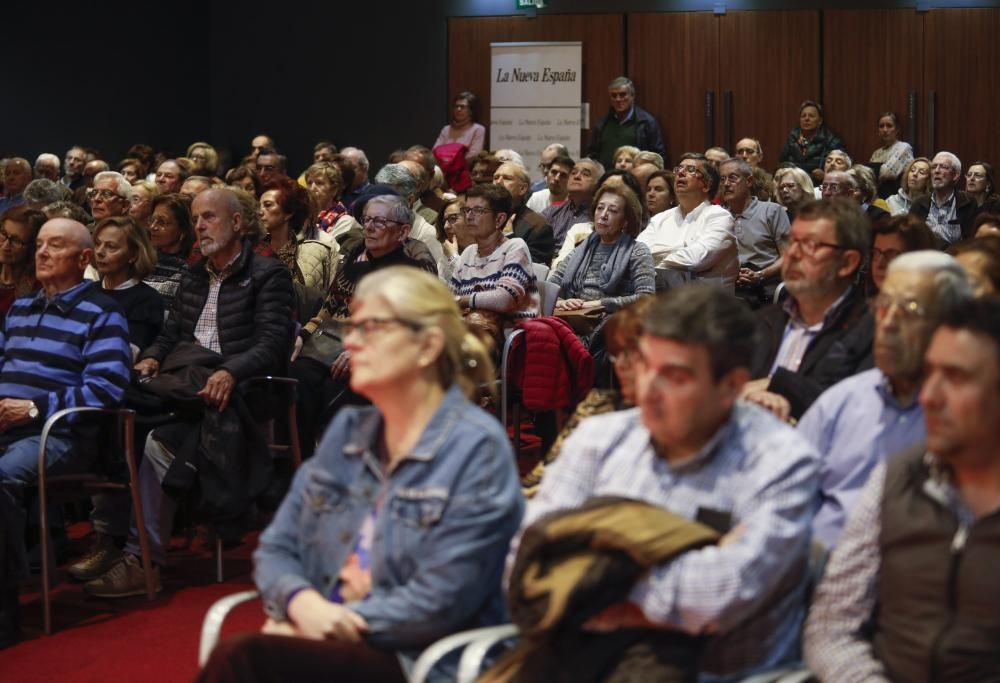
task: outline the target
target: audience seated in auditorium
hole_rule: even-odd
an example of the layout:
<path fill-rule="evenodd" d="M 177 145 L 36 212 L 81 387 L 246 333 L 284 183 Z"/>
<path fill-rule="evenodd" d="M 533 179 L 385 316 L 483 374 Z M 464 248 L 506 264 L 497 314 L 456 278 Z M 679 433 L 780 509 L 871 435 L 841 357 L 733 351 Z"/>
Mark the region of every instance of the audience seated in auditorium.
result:
<path fill-rule="evenodd" d="M 813 201 L 815 189 L 813 183 L 808 174 L 796 167 L 782 167 L 777 170 L 774 176 L 775 189 L 777 193 L 776 201 L 784 207 L 788 215 L 789 223 L 794 222 L 798 209 L 803 205 Z"/>
<path fill-rule="evenodd" d="M 739 273 L 736 282 L 736 294 L 754 307 L 771 302 L 774 290 L 780 281 L 782 254 L 786 246 L 790 227 L 787 215 L 780 205 L 760 200 L 752 194 L 752 169 L 749 164 L 741 159 L 729 159 L 720 165 L 722 205 L 732 214 L 740 264 Z"/>
<path fill-rule="evenodd" d="M 805 604 L 810 527 L 816 493 L 816 453 L 795 430 L 755 407 L 738 401 L 741 386 L 748 379 L 754 327 L 751 313 L 732 296 L 714 287 L 694 286 L 673 290 L 659 297 L 645 313 L 635 359 L 637 408 L 584 419 L 563 445 L 560 457 L 548 468 L 535 497 L 529 502 L 522 526 L 508 556 L 508 567 L 515 561 L 522 531 L 548 514 L 574 509 L 599 496 L 616 496 L 639 500 L 665 509 L 688 522 L 700 522 L 722 535 L 718 544 L 692 550 L 663 565 L 654 566 L 634 584 L 625 602 L 612 605 L 582 625 L 598 631 L 651 627 L 675 630 L 690 655 L 699 655 L 702 678 L 733 680 L 795 660 Z"/>
<path fill-rule="evenodd" d="M 0 588 L 0 642 L 8 643 L 16 638 L 17 581 L 27 577 L 28 567 L 24 544 L 27 516 L 23 498 L 25 487 L 37 483 L 40 435 L 46 420 L 64 407 L 118 407 L 129 381 L 130 354 L 127 322 L 117 306 L 91 281 L 84 280 L 84 272 L 93 252 L 93 241 L 84 224 L 62 218 L 47 221 L 38 233 L 35 272 L 43 290 L 18 299 L 8 312 L 0 341 L 3 351 L 0 361 L 0 482 L 0 519 L 5 523 L 0 546 L 0 573 L 6 581 Z M 76 420 L 70 420 L 48 434 L 45 471 L 54 475 L 86 472 L 97 455 L 93 436 Z"/>
<path fill-rule="evenodd" d="M 25 159 L 16 157 L 5 160 L 2 170 L 3 193 L 0 197 L 0 214 L 25 202 L 23 192 L 33 178 L 31 164 Z"/>
<path fill-rule="evenodd" d="M 391 194 L 382 194 L 359 200 L 354 209 L 361 211 L 364 239 L 346 243 L 343 249 L 341 261 L 319 313 L 302 327 L 288 373 L 299 381 L 297 396 L 297 416 L 301 447 L 304 456 L 310 455 L 330 418 L 341 405 L 358 400 L 348 387 L 350 353 L 342 349 L 342 336 L 336 321 L 346 320 L 351 314 L 351 303 L 359 280 L 368 273 L 393 265 L 405 265 L 437 273 L 437 265 L 422 242 L 407 238 L 414 215 L 407 200 L 387 190 Z M 322 345 L 319 339 L 310 340 L 313 335 L 333 339 L 332 348 Z"/>
<path fill-rule="evenodd" d="M 0 216 L 0 282 L 0 323 L 16 299 L 34 292 L 40 287 L 35 275 L 35 248 L 37 235 L 42 226 L 48 219 L 43 212 L 22 206 L 10 209 Z"/>
<path fill-rule="evenodd" d="M 900 186 L 898 191 L 886 199 L 891 214 L 895 216 L 909 213 L 913 201 L 926 194 L 930 191 L 930 160 L 925 157 L 918 157 L 909 162 L 900 177 Z"/>
<path fill-rule="evenodd" d="M 351 355 L 351 387 L 371 400 L 373 406 L 342 411 L 318 448 L 317 455 L 303 466 L 256 551 L 254 577 L 262 593 L 267 620 L 260 634 L 241 636 L 218 646 L 198 680 L 204 683 L 309 679 L 321 670 L 357 680 L 402 681 L 422 649 L 452 632 L 502 622 L 505 613 L 500 586 L 505 552 L 524 512 L 509 440 L 498 422 L 475 405 L 482 383 L 493 380 L 493 366 L 481 341 L 465 328 L 449 290 L 435 277 L 408 267 L 392 267 L 367 275 L 358 285 L 350 322 L 345 325 L 344 343 Z M 454 655 L 431 675 L 438 681 L 458 663 Z M 317 499 L 338 508 L 338 515 L 327 514 Z"/>
<path fill-rule="evenodd" d="M 638 299 L 655 291 L 655 277 L 652 258 L 646 245 L 636 240 L 641 224 L 642 208 L 637 195 L 625 185 L 607 184 L 599 189 L 594 199 L 593 219 L 594 229 L 549 276 L 548 280 L 560 286 L 555 313 L 565 318 L 581 336 L 587 337 L 603 317 Z"/>
<path fill-rule="evenodd" d="M 501 331 L 520 320 L 540 315 L 540 301 L 529 248 L 524 239 L 515 235 L 507 236 L 504 229 L 512 212 L 511 194 L 501 185 L 474 185 L 467 190 L 463 212 L 468 233 L 474 241 L 459 257 L 448 283 L 468 321 L 492 335 L 497 344 L 502 343 Z M 498 172 L 514 166 L 505 163 Z"/>
<path fill-rule="evenodd" d="M 919 397 L 925 421 L 926 441 L 877 466 L 860 493 L 816 593 L 805 630 L 804 655 L 812 671 L 823 681 L 975 682 L 1000 679 L 995 637 L 1000 627 L 1000 598 L 993 570 L 1000 558 L 997 540 L 1000 524 L 1000 453 L 997 449 L 1000 425 L 1000 302 L 991 297 L 973 301 L 946 315 L 932 337 L 924 358 L 925 374 Z"/>
<path fill-rule="evenodd" d="M 202 192 L 193 202 L 192 214 L 205 258 L 183 272 L 176 302 L 157 340 L 142 353 L 134 371 L 164 400 L 166 410 L 182 410 L 177 420 L 154 429 L 147 437 L 139 473 L 143 512 L 159 589 L 159 567 L 164 565 L 178 496 L 198 483 L 202 504 L 217 525 L 237 528 L 251 499 L 265 487 L 271 459 L 256 429 L 248 429 L 246 423 L 253 420 L 237 384 L 257 375 L 283 374 L 294 336 L 292 314 L 294 298 L 289 271 L 278 261 L 255 254 L 245 231 L 240 202 L 227 188 Z M 124 597 L 145 592 L 134 518 L 124 551 L 104 574 L 85 584 L 85 590 L 98 597 Z"/>
<path fill-rule="evenodd" d="M 607 114 L 593 125 L 590 140 L 586 154 L 606 168 L 613 168 L 615 160 L 614 155 L 616 150 L 623 145 L 630 145 L 642 150 L 655 152 L 664 157 L 667 156 L 663 136 L 659 125 L 653 115 L 635 104 L 636 89 L 634 82 L 624 76 L 613 79 L 608 87 L 610 106 Z"/>
<path fill-rule="evenodd" d="M 553 247 L 557 253 L 561 248 L 567 233 L 573 225 L 590 220 L 592 212 L 591 205 L 598 182 L 605 172 L 604 166 L 592 159 L 579 159 L 573 167 L 567 183 L 567 200 L 560 205 L 547 207 L 542 213 L 552 227 L 554 243 Z"/>
<path fill-rule="evenodd" d="M 828 127 L 824 125 L 824 114 L 822 106 L 813 100 L 804 100 L 799 109 L 799 125 L 791 130 L 779 158 L 779 162 L 789 162 L 807 173 L 814 180 L 822 181 L 824 174 L 823 166 L 830 151 L 844 149 L 844 145 L 840 138 Z"/>
<path fill-rule="evenodd" d="M 701 154 L 685 153 L 675 169 L 674 191 L 678 205 L 652 219 L 638 239 L 649 247 L 657 269 L 679 273 L 681 280 L 695 279 L 722 287 L 732 293 L 739 270 L 739 259 L 733 219 L 728 211 L 711 203 L 719 187 L 719 170 Z"/>
<path fill-rule="evenodd" d="M 858 274 L 867 257 L 871 244 L 871 231 L 868 220 L 856 203 L 835 199 L 826 199 L 803 206 L 792 226 L 782 265 L 782 276 L 788 295 L 785 301 L 758 310 L 758 340 L 751 369 L 754 380 L 746 384 L 743 397 L 766 407 L 783 419 L 800 417 L 823 390 L 844 378 L 871 367 L 872 322 L 863 285 L 858 282 Z"/>
<path fill-rule="evenodd" d="M 442 245 L 438 239 L 434 226 L 421 216 L 412 210 L 419 197 L 419 188 L 418 179 L 408 167 L 402 162 L 395 164 L 387 164 L 376 174 L 375 183 L 391 186 L 399 195 L 405 199 L 413 214 L 411 226 L 405 236 L 422 242 L 431 255 L 440 272 L 446 266 Z"/>
<path fill-rule="evenodd" d="M 549 264 L 553 256 L 553 230 L 544 216 L 528 207 L 524 202 L 530 183 L 530 178 L 525 168 L 512 164 L 505 163 L 500 166 L 494 174 L 493 183 L 504 187 L 511 194 L 512 208 L 508 216 L 509 223 L 504 226 L 504 232 L 525 242 L 529 248 L 533 263 Z"/>
<path fill-rule="evenodd" d="M 917 400 L 923 372 L 924 353 L 938 321 L 958 305 L 971 298 L 972 293 L 964 271 L 953 257 L 934 251 L 921 251 L 904 254 L 892 261 L 882 288 L 874 300 L 875 332 L 873 350 L 875 367 L 845 379 L 824 392 L 805 413 L 798 425 L 799 430 L 820 454 L 820 504 L 813 526 L 814 538 L 829 548 L 835 547 L 846 518 L 874 467 L 896 453 L 920 443 L 925 437 L 923 415 Z"/>
<path fill-rule="evenodd" d="M 933 235 L 927 225 L 917 217 L 905 214 L 872 224 L 873 242 L 871 253 L 869 272 L 869 289 L 872 294 L 877 293 L 882 287 L 890 263 L 901 254 L 909 252 L 932 249 L 934 245 Z"/>
<path fill-rule="evenodd" d="M 972 236 L 972 225 L 979 208 L 974 200 L 957 188 L 962 170 L 962 165 L 958 157 L 949 152 L 939 152 L 933 158 L 930 165 L 930 194 L 914 199 L 909 211 L 927 222 L 940 244 L 946 247 L 958 241 Z"/>
<path fill-rule="evenodd" d="M 526 206 L 534 211 L 541 213 L 551 206 L 558 206 L 568 200 L 567 184 L 575 162 L 568 156 L 558 156 L 549 162 L 540 188 L 533 189 Z"/>

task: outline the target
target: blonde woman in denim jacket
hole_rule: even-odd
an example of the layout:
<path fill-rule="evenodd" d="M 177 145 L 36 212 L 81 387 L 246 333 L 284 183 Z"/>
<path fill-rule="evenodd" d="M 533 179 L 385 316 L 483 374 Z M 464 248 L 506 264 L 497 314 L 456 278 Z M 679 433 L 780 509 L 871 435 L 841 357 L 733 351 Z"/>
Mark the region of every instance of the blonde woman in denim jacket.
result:
<path fill-rule="evenodd" d="M 438 279 L 413 267 L 395 266 L 363 277 L 355 295 L 344 348 L 350 353 L 351 388 L 371 399 L 373 407 L 344 408 L 328 429 L 314 457 L 303 465 L 255 554 L 255 577 L 268 617 L 261 634 L 237 637 L 219 646 L 200 676 L 200 681 L 405 681 L 407 669 L 424 648 L 442 636 L 464 629 L 503 622 L 504 611 L 500 580 L 509 540 L 520 524 L 523 505 L 515 463 L 505 431 L 491 415 L 469 401 L 494 374 L 487 350 L 465 327 L 451 293 Z M 438 667 L 438 680 L 446 680 L 454 661 Z"/>

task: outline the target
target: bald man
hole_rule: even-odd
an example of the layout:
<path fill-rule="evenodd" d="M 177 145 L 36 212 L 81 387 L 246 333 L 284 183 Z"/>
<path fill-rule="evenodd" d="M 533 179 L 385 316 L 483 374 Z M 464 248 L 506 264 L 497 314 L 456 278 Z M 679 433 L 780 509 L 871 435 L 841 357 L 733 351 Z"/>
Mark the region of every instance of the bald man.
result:
<path fill-rule="evenodd" d="M 23 544 L 26 516 L 22 498 L 23 488 L 37 483 L 40 434 L 47 419 L 61 409 L 77 407 L 109 408 L 119 406 L 130 380 L 129 365 L 131 359 L 127 322 L 117 305 L 94 282 L 84 280 L 84 273 L 94 251 L 90 234 L 83 224 L 59 217 L 45 223 L 37 236 L 36 276 L 43 287 L 39 292 L 16 300 L 8 312 L 0 339 L 0 448 L 0 517 L 7 543 L 0 543 L 0 640 L 4 641 L 5 618 L 16 609 L 16 580 L 28 570 Z M 64 420 L 49 436 L 46 453 L 48 474 L 85 472 L 91 465 L 96 450 L 82 447 L 92 442 L 94 435 L 82 426 L 79 420 L 71 425 Z M 9 602 L 13 590 L 14 606 Z M 17 568 L 8 574 L 3 569 Z"/>
<path fill-rule="evenodd" d="M 543 215 L 529 208 L 525 202 L 530 184 L 530 178 L 527 172 L 522 166 L 512 163 L 504 163 L 499 166 L 493 177 L 493 183 L 504 187 L 511 193 L 513 210 L 504 232 L 512 236 L 524 239 L 528 246 L 533 262 L 547 265 L 551 260 L 554 252 L 552 227 Z"/>

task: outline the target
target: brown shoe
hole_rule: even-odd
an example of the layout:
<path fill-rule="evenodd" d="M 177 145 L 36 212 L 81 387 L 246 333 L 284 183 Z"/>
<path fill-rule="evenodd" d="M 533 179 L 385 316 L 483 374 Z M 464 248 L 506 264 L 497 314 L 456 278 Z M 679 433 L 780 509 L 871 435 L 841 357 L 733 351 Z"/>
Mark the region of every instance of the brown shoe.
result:
<path fill-rule="evenodd" d="M 115 598 L 142 595 L 146 594 L 145 578 L 142 566 L 139 558 L 126 552 L 122 558 L 100 577 L 84 584 L 84 591 L 96 597 Z M 162 590 L 160 579 L 159 569 L 154 566 L 153 571 L 154 593 Z"/>
<path fill-rule="evenodd" d="M 98 533 L 92 546 L 88 553 L 68 568 L 69 574 L 78 581 L 89 581 L 99 577 L 107 571 L 122 558 L 123 552 L 116 546 L 112 537 L 104 534 Z"/>

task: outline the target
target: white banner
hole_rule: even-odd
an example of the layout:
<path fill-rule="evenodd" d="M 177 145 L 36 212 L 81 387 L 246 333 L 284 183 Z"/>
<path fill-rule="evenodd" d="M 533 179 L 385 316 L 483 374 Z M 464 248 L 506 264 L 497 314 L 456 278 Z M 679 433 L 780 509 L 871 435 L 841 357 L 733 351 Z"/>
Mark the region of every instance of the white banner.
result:
<path fill-rule="evenodd" d="M 560 143 L 567 147 L 572 157 L 579 158 L 580 150 L 582 74 L 582 42 L 550 43 L 527 43 L 493 43 L 491 65 L 491 119 L 489 148 L 493 150 L 509 148 L 521 153 L 527 170 L 536 178 L 542 150 L 549 144 Z"/>

